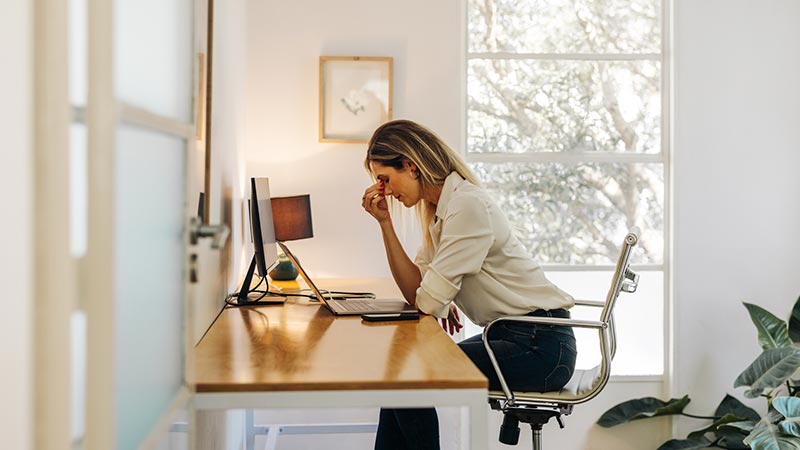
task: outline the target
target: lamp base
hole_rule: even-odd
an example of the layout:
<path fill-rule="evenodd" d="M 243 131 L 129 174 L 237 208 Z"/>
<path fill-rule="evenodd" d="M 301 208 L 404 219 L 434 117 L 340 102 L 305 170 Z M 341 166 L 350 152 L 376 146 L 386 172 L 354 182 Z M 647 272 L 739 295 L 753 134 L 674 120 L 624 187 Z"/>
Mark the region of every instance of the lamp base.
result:
<path fill-rule="evenodd" d="M 295 280 L 298 275 L 298 270 L 285 254 L 281 253 L 279 256 L 278 262 L 274 268 L 269 273 L 269 277 L 274 280 L 287 281 Z"/>

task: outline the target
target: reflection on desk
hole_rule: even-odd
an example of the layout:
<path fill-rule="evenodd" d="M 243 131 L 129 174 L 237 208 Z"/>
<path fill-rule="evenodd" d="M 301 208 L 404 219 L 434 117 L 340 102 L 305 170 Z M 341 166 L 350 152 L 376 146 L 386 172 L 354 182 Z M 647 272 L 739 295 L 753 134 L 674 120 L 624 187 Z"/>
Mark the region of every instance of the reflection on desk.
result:
<path fill-rule="evenodd" d="M 487 380 L 444 332 L 432 316 L 425 316 L 419 321 L 406 321 L 369 323 L 361 321 L 359 317 L 335 317 L 318 304 L 304 299 L 292 299 L 282 306 L 268 305 L 225 309 L 197 347 L 195 354 L 195 376 L 197 392 L 291 391 L 389 389 L 486 389 Z M 332 285 L 329 289 L 342 289 Z"/>

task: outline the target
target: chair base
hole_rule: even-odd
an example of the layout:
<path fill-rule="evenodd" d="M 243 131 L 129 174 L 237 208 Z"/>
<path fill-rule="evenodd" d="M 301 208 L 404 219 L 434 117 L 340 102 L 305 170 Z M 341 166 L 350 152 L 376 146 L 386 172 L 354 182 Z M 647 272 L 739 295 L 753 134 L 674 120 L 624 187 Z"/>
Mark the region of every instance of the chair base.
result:
<path fill-rule="evenodd" d="M 541 431 L 544 424 L 548 423 L 551 418 L 555 417 L 558 422 L 560 427 L 564 429 L 564 425 L 561 416 L 571 414 L 572 410 L 572 405 L 519 405 L 511 406 L 503 405 L 498 401 L 495 400 L 490 402 L 492 409 L 502 411 L 504 415 L 503 423 L 501 427 L 498 439 L 502 443 L 509 445 L 517 445 L 519 441 L 519 421 L 530 425 L 532 432 L 533 450 L 541 450 L 542 446 L 541 439 Z"/>

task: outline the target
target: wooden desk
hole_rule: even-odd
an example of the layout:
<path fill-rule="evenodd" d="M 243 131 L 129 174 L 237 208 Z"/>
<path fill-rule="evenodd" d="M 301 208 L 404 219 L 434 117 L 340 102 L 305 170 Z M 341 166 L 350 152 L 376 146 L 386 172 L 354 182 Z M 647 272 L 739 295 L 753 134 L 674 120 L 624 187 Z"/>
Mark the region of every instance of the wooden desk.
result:
<path fill-rule="evenodd" d="M 469 408 L 469 439 L 471 449 L 481 449 L 487 446 L 487 380 L 446 334 L 433 317 L 425 316 L 419 321 L 365 323 L 358 317 L 336 317 L 317 303 L 299 299 L 289 300 L 286 304 L 225 309 L 195 349 L 196 407 L 200 409 L 358 407 L 398 407 L 463 406 Z M 370 290 L 382 296 L 398 297 L 394 284 L 388 280 L 315 280 L 320 287 L 335 290 Z"/>

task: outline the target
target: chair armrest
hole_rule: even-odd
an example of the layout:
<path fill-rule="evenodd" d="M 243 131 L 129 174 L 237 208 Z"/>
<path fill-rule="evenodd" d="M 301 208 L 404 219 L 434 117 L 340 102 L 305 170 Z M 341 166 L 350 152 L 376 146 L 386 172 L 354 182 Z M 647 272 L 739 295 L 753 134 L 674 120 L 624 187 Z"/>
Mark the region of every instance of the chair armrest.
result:
<path fill-rule="evenodd" d="M 575 299 L 575 305 L 584 306 L 588 306 L 599 307 L 601 308 L 605 306 L 605 302 L 602 301 L 590 300 Z"/>
<path fill-rule="evenodd" d="M 499 322 L 506 321 L 519 322 L 534 323 L 550 325 L 558 325 L 582 328 L 587 328 L 604 329 L 608 328 L 608 324 L 600 321 L 575 319 L 558 318 L 550 317 L 526 316 L 505 316 L 494 320 L 487 325 L 484 330 L 484 336 L 493 325 Z"/>
<path fill-rule="evenodd" d="M 589 320 L 584 320 L 560 318 L 532 316 L 505 316 L 496 319 L 487 324 L 483 331 L 483 342 L 491 363 L 498 377 L 503 391 L 506 396 L 508 402 L 513 405 L 515 396 L 508 386 L 498 362 L 490 345 L 488 337 L 489 331 L 494 324 L 504 321 L 515 322 L 522 322 L 551 325 L 559 325 L 583 328 L 592 328 L 601 330 L 601 334 L 605 334 L 608 330 L 609 324 L 605 322 Z"/>

